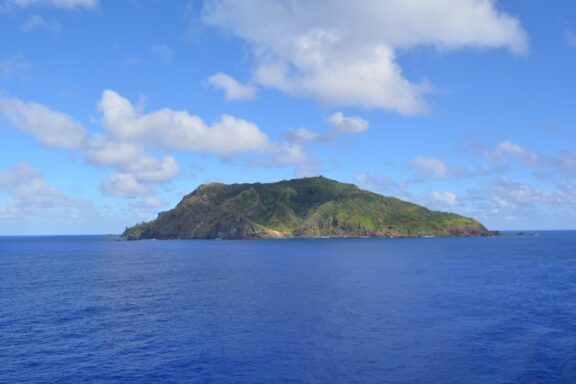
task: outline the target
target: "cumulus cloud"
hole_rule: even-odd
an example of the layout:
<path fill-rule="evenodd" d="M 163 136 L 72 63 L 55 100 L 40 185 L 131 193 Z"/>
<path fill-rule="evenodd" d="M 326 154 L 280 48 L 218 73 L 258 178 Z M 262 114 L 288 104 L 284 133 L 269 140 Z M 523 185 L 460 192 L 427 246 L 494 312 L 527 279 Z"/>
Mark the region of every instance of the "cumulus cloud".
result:
<path fill-rule="evenodd" d="M 19 53 L 19 54 L 0 60 L 0 79 L 9 79 L 22 72 L 26 70 L 30 67 L 30 63 L 23 55 Z"/>
<path fill-rule="evenodd" d="M 34 137 L 37 141 L 46 146 L 79 150 L 89 164 L 111 168 L 114 172 L 103 184 L 102 191 L 117 196 L 129 197 L 132 192 L 136 196 L 148 195 L 153 192 L 152 185 L 168 182 L 174 179 L 179 173 L 179 167 L 174 157 L 168 156 L 157 158 L 149 154 L 142 145 L 138 143 L 114 139 L 101 134 L 88 134 L 82 125 L 66 114 L 51 109 L 43 105 L 8 97 L 0 97 L 0 116 L 8 120 L 12 126 Z"/>
<path fill-rule="evenodd" d="M 148 154 L 141 146 L 132 143 L 118 142 L 111 141 L 101 136 L 94 136 L 87 145 L 84 152 L 87 160 L 90 164 L 102 166 L 109 166 L 121 172 L 130 174 L 137 182 L 144 182 L 157 183 L 170 181 L 178 174 L 179 168 L 175 159 L 171 156 L 166 156 L 161 160 Z"/>
<path fill-rule="evenodd" d="M 369 128 L 369 123 L 365 120 L 359 117 L 350 117 L 344 116 L 343 112 L 337 112 L 327 118 L 331 123 L 333 128 L 341 132 L 358 133 L 366 132 Z"/>
<path fill-rule="evenodd" d="M 154 45 L 151 49 L 153 53 L 159 57 L 166 63 L 167 63 L 171 62 L 173 57 L 174 53 L 172 49 L 166 45 L 160 44 L 156 45 Z"/>
<path fill-rule="evenodd" d="M 101 190 L 106 194 L 113 196 L 130 198 L 148 196 L 153 195 L 153 190 L 149 187 L 140 182 L 131 174 L 112 172 L 101 184 Z"/>
<path fill-rule="evenodd" d="M 320 102 L 332 106 L 357 106 L 386 109 L 406 114 L 422 113 L 428 109 L 424 96 L 431 88 L 425 81 L 415 82 L 405 78 L 395 56 L 399 50 L 405 51 L 420 46 L 430 46 L 443 51 L 467 48 L 505 48 L 516 54 L 525 54 L 528 50 L 527 36 L 517 19 L 497 10 L 493 0 L 445 0 L 430 2 L 416 0 L 396 1 L 360 0 L 356 1 L 332 0 L 307 1 L 303 0 L 248 0 L 240 2 L 233 0 L 207 0 L 203 8 L 202 20 L 205 25 L 216 27 L 248 42 L 253 48 L 255 64 L 253 77 L 259 85 L 275 88 L 290 94 L 314 98 Z"/>
<path fill-rule="evenodd" d="M 78 148 L 83 144 L 86 133 L 82 125 L 67 115 L 63 113 L 55 111 L 41 104 L 23 101 L 16 98 L 0 96 L 0 116 L 10 122 L 12 126 L 31 135 L 42 144 L 50 147 L 71 148 Z"/>
<path fill-rule="evenodd" d="M 101 135 L 93 135 L 85 147 L 84 154 L 87 161 L 91 165 L 110 167 L 115 171 L 101 184 L 101 189 L 104 193 L 115 196 L 132 198 L 151 195 L 154 191 L 153 186 L 157 184 L 169 182 L 179 175 L 179 167 L 175 158 L 171 156 L 165 156 L 161 159 L 149 155 L 142 146 L 134 143 L 113 141 Z"/>
<path fill-rule="evenodd" d="M 169 181 L 173 179 L 179 172 L 179 167 L 174 157 L 170 156 L 164 156 L 161 160 L 148 155 L 147 156 L 143 156 L 136 162 L 127 167 L 128 172 L 138 180 L 143 182 L 158 183 Z"/>
<path fill-rule="evenodd" d="M 180 168 L 174 156 L 151 155 L 152 149 L 159 152 L 188 151 L 218 155 L 222 160 L 229 161 L 236 157 L 248 155 L 259 156 L 253 163 L 269 166 L 280 166 L 293 167 L 298 175 L 310 175 L 320 168 L 318 161 L 310 156 L 306 149 L 298 143 L 287 141 L 272 142 L 254 123 L 228 115 L 223 115 L 211 124 L 207 124 L 199 117 L 184 111 L 176 111 L 165 108 L 149 113 L 142 112 L 142 108 L 112 91 L 105 91 L 99 104 L 105 133 L 87 133 L 83 126 L 68 115 L 51 109 L 46 106 L 9 97 L 0 97 L 0 116 L 9 121 L 13 127 L 31 135 L 39 142 L 47 146 L 79 150 L 89 165 L 109 168 L 112 172 L 101 185 L 102 191 L 113 196 L 132 197 L 151 196 L 159 184 L 172 181 L 180 174 Z"/>
<path fill-rule="evenodd" d="M 245 85 L 240 83 L 232 77 L 224 73 L 219 72 L 213 75 L 208 78 L 208 83 L 216 89 L 223 90 L 227 100 L 238 101 L 254 99 L 258 93 L 258 89 L 251 85 Z"/>
<path fill-rule="evenodd" d="M 144 151 L 140 146 L 130 143 L 110 141 L 101 135 L 94 135 L 89 141 L 86 146 L 85 153 L 87 161 L 91 164 L 109 166 L 119 166 L 124 167 L 136 161 L 144 155 Z"/>
<path fill-rule="evenodd" d="M 7 0 L 3 3 L 5 7 L 34 8 L 32 7 L 43 8 L 49 8 L 71 10 L 88 9 L 88 10 L 97 8 L 99 4 L 99 0 Z"/>
<path fill-rule="evenodd" d="M 24 22 L 21 26 L 21 29 L 28 32 L 40 29 L 46 30 L 53 33 L 57 34 L 61 32 L 62 28 L 61 24 L 57 21 L 48 22 L 42 16 L 38 15 L 30 15 Z"/>
<path fill-rule="evenodd" d="M 228 115 L 222 115 L 214 124 L 207 124 L 198 116 L 192 115 L 185 111 L 175 111 L 167 108 L 146 114 L 139 113 L 131 102 L 113 91 L 107 90 L 103 94 L 99 107 L 103 117 L 103 123 L 112 137 L 124 140 L 136 140 L 161 149 L 191 150 L 216 154 L 223 157 L 230 156 L 249 151 L 264 152 L 270 149 L 268 137 L 254 123 Z"/>

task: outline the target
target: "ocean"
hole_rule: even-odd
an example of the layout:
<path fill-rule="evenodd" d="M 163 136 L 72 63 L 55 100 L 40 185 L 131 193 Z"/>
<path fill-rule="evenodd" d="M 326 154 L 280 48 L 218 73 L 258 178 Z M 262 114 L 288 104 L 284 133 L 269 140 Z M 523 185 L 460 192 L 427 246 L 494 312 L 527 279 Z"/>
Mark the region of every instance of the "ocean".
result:
<path fill-rule="evenodd" d="M 518 236 L 510 233 L 491 238 L 305 239 L 242 241 L 123 241 L 103 236 L 37 237 L 0 237 L 0 383 L 483 383 L 576 383 L 576 231 L 545 231 Z"/>

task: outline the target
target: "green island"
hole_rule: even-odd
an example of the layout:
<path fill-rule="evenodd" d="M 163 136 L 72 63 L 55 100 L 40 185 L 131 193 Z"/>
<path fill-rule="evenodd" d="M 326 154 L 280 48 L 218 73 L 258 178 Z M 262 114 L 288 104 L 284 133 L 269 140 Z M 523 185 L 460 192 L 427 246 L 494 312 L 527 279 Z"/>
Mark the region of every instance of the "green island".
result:
<path fill-rule="evenodd" d="M 479 221 L 452 213 L 433 211 L 415 204 L 363 190 L 352 184 L 342 183 L 321 176 L 270 183 L 234 184 L 209 183 L 202 185 L 193 192 L 185 196 L 174 209 L 160 213 L 155 220 L 135 225 L 125 230 L 122 236 L 128 240 L 151 239 L 242 239 L 352 237 L 411 237 L 434 236 L 490 236 L 498 233 L 487 230 Z"/>

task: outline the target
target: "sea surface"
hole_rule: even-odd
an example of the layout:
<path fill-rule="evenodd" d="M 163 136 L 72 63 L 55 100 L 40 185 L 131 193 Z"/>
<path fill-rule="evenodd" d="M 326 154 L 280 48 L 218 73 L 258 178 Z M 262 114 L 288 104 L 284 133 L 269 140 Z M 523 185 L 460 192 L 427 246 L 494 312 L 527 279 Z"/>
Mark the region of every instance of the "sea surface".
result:
<path fill-rule="evenodd" d="M 554 231 L 486 238 L 347 239 L 231 241 L 122 241 L 106 236 L 71 237 L 0 237 L 0 383 L 483 383 L 576 383 L 576 231 Z"/>

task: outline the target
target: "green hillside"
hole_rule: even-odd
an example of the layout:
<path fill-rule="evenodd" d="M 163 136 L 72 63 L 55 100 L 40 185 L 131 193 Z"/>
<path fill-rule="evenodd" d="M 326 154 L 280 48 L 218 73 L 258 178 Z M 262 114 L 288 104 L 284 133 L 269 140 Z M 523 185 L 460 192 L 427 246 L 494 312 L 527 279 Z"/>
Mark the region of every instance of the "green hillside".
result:
<path fill-rule="evenodd" d="M 493 234 L 476 220 L 451 213 L 432 211 L 420 206 L 397 199 L 362 190 L 354 185 L 341 183 L 322 177 L 313 177 L 265 184 L 227 184 L 213 183 L 203 185 L 187 196 L 173 209 L 159 214 L 157 219 L 128 228 L 122 235 L 128 239 L 212 239 L 216 238 L 229 239 L 282 238 L 299 237 L 388 237 L 411 236 L 485 236 Z"/>

